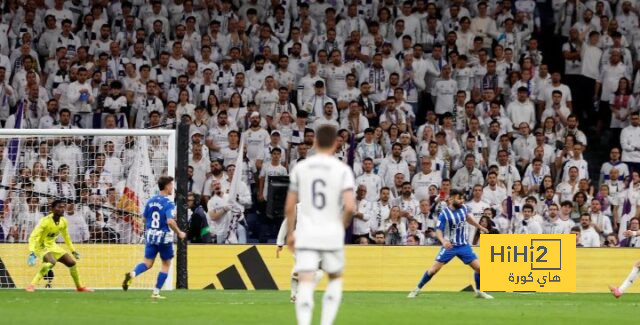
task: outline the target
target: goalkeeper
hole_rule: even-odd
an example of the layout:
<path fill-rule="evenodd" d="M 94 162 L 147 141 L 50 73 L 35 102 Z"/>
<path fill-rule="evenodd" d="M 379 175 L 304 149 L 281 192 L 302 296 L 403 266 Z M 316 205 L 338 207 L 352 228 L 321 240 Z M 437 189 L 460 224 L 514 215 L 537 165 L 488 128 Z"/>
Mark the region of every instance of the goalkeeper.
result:
<path fill-rule="evenodd" d="M 75 284 L 77 292 L 92 292 L 93 290 L 82 286 L 79 277 L 75 259 L 80 257 L 78 253 L 76 252 L 68 232 L 68 221 L 63 216 L 65 209 L 65 203 L 61 200 L 56 200 L 51 204 L 52 212 L 41 219 L 36 227 L 30 235 L 29 240 L 29 247 L 30 253 L 28 259 L 28 266 L 34 266 L 38 258 L 42 258 L 42 266 L 25 290 L 32 293 L 38 283 L 58 261 L 67 266 Z M 61 235 L 72 254 L 75 258 L 71 257 L 64 249 L 56 244 L 56 239 Z"/>

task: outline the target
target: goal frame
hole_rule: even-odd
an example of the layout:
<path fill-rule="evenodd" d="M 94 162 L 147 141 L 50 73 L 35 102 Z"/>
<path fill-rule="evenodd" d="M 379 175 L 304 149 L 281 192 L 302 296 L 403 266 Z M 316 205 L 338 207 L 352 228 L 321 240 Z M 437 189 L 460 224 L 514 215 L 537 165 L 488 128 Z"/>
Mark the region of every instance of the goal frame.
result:
<path fill-rule="evenodd" d="M 177 141 L 178 131 L 173 129 L 0 129 L 0 138 L 13 138 L 17 137 L 22 138 L 44 136 L 60 137 L 65 136 L 129 136 L 140 137 L 145 136 L 149 137 L 154 136 L 162 136 L 167 138 L 167 175 L 175 179 L 177 159 Z M 173 262 L 167 280 L 165 283 L 164 290 L 175 290 L 175 283 L 174 283 L 176 268 Z M 97 288 L 100 289 L 118 289 L 116 288 Z"/>

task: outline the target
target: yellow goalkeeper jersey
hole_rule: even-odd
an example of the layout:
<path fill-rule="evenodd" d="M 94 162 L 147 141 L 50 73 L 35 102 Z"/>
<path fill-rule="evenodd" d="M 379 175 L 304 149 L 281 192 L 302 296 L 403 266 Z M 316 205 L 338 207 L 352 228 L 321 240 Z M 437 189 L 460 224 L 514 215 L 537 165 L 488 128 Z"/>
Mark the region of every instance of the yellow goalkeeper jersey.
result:
<path fill-rule="evenodd" d="M 52 213 L 40 219 L 38 224 L 30 235 L 29 240 L 29 250 L 32 252 L 40 252 L 56 247 L 56 240 L 60 234 L 68 248 L 71 252 L 75 251 L 74 247 L 68 232 L 68 222 L 66 218 L 60 217 L 58 223 L 54 222 L 53 215 Z"/>

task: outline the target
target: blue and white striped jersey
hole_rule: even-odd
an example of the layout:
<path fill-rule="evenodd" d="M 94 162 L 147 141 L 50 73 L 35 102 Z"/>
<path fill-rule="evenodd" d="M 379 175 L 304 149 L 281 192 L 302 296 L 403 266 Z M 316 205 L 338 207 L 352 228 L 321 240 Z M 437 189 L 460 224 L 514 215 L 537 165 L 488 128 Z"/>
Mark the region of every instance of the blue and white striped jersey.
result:
<path fill-rule="evenodd" d="M 460 246 L 469 245 L 467 238 L 466 221 L 468 210 L 467 206 L 463 205 L 460 209 L 454 210 L 448 207 L 444 207 L 438 217 L 438 228 L 442 231 L 444 238 L 449 240 L 453 246 Z"/>

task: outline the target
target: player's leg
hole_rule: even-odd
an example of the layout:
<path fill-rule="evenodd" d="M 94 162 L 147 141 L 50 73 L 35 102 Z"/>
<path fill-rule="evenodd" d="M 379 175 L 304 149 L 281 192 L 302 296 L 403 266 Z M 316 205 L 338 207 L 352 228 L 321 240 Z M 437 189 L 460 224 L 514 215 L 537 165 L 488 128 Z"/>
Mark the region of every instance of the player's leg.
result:
<path fill-rule="evenodd" d="M 162 288 L 168 276 L 168 273 L 170 269 L 171 263 L 171 259 L 166 260 L 162 258 L 162 262 L 161 269 L 157 276 L 157 280 L 151 297 L 155 299 L 162 299 L 166 298 L 160 295 L 160 291 Z"/>
<path fill-rule="evenodd" d="M 420 291 L 424 286 L 428 282 L 439 272 L 441 268 L 451 260 L 455 255 L 454 247 L 449 250 L 442 248 L 436 258 L 436 260 L 432 266 L 424 273 L 416 287 L 409 293 L 408 298 L 414 298 L 418 295 Z"/>
<path fill-rule="evenodd" d="M 295 302 L 296 298 L 297 291 L 298 285 L 298 281 L 299 281 L 298 277 L 298 273 L 292 271 L 291 278 L 291 291 L 290 298 L 291 302 Z"/>
<path fill-rule="evenodd" d="M 341 303 L 343 286 L 342 273 L 344 266 L 344 251 L 336 251 L 334 252 L 324 252 L 322 256 L 322 263 L 321 268 L 328 273 L 329 280 L 323 296 L 323 302 L 321 316 L 321 325 L 329 325 L 333 324 L 338 312 Z M 317 283 L 316 279 L 314 277 L 314 283 Z"/>
<path fill-rule="evenodd" d="M 476 258 L 471 261 L 472 262 L 466 263 L 465 258 L 461 258 L 465 264 L 467 264 L 474 270 L 474 274 L 475 286 L 476 297 L 481 298 L 488 299 L 492 299 L 494 298 L 490 295 L 480 290 L 480 264 L 479 259 Z"/>
<path fill-rule="evenodd" d="M 609 286 L 610 289 L 615 298 L 619 298 L 624 292 L 624 291 L 630 287 L 638 276 L 638 275 L 640 271 L 640 261 L 637 261 L 634 265 L 632 269 L 627 277 L 618 288 L 611 286 Z"/>
<path fill-rule="evenodd" d="M 162 262 L 161 269 L 157 277 L 156 285 L 153 291 L 152 298 L 159 299 L 164 299 L 164 297 L 160 295 L 160 291 L 164 284 L 168 276 L 168 274 L 171 265 L 171 261 L 174 256 L 172 244 L 166 244 L 162 245 L 158 245 L 160 249 L 159 251 Z"/>
<path fill-rule="evenodd" d="M 295 252 L 296 258 L 296 264 L 294 271 L 298 273 L 298 285 L 295 304 L 296 306 L 296 315 L 298 325 L 307 325 L 311 324 L 312 317 L 313 313 L 314 299 L 313 295 L 315 287 L 314 275 L 318 268 L 320 261 L 320 254 L 318 251 L 306 250 L 298 250 Z"/>
<path fill-rule="evenodd" d="M 89 292 L 93 290 L 86 288 L 82 286 L 78 272 L 76 262 L 70 255 L 66 253 L 60 257 L 58 261 L 68 267 L 71 276 L 74 282 L 77 291 L 82 292 Z"/>
<path fill-rule="evenodd" d="M 152 267 L 155 259 L 158 253 L 158 245 L 145 245 L 145 252 L 143 262 L 136 265 L 132 271 L 126 273 L 122 286 L 123 290 L 127 291 L 129 286 L 132 284 L 133 279 L 146 271 Z"/>
<path fill-rule="evenodd" d="M 28 286 L 27 285 L 26 291 L 33 292 L 36 286 L 39 282 L 49 271 L 56 264 L 56 260 L 52 252 L 48 252 L 43 255 L 42 261 L 43 261 L 41 267 L 32 280 Z"/>

